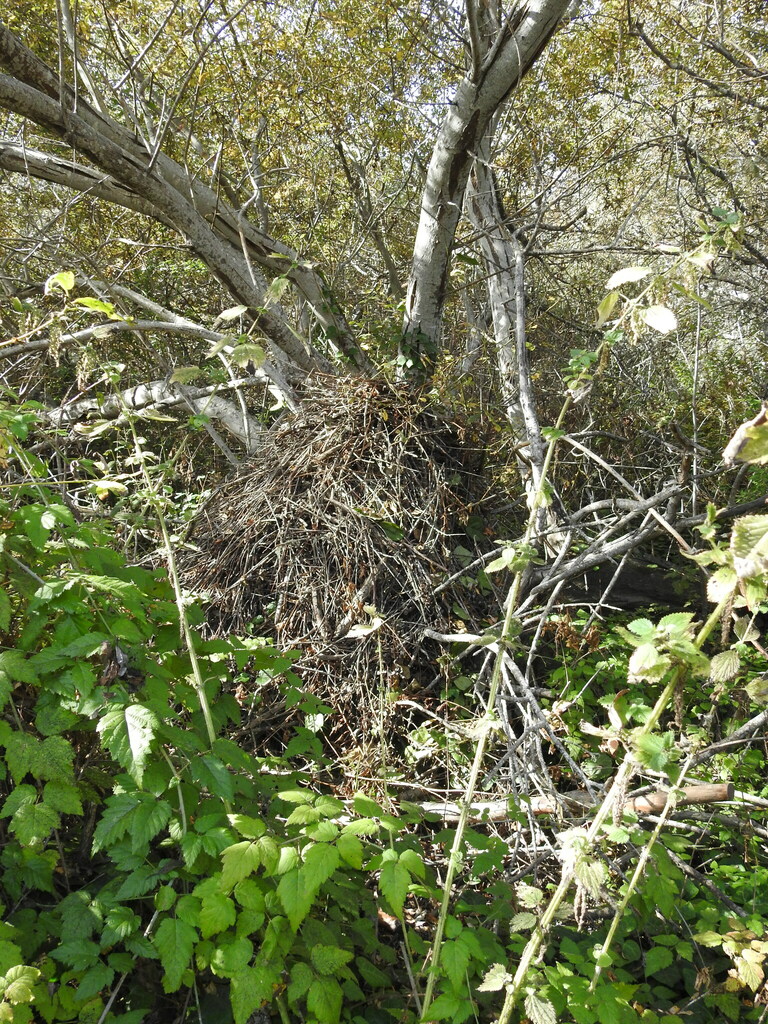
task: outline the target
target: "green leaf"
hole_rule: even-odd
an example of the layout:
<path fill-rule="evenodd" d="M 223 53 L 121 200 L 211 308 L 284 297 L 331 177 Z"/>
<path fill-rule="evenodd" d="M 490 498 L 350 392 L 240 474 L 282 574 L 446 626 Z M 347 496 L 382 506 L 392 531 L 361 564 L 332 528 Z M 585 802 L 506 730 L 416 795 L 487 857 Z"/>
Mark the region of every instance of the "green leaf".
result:
<path fill-rule="evenodd" d="M 302 961 L 298 961 L 292 966 L 290 974 L 290 981 L 287 988 L 287 997 L 290 1005 L 293 1005 L 306 994 L 315 977 L 314 973 L 308 965 Z"/>
<path fill-rule="evenodd" d="M 626 628 L 639 637 L 653 636 L 655 633 L 655 626 L 648 618 L 641 618 L 631 621 Z"/>
<path fill-rule="evenodd" d="M 731 546 L 734 568 L 740 580 L 761 576 L 768 572 L 768 515 L 752 515 L 741 517 L 735 521 L 731 536 Z"/>
<path fill-rule="evenodd" d="M 72 301 L 72 305 L 80 306 L 84 308 L 89 309 L 95 312 L 100 312 L 111 317 L 115 312 L 115 306 L 111 303 L 92 297 L 77 298 Z"/>
<path fill-rule="evenodd" d="M 11 648 L 0 653 L 0 678 L 5 675 L 9 680 L 28 683 L 32 685 L 38 683 L 38 676 L 33 664 L 28 661 L 24 652 Z"/>
<path fill-rule="evenodd" d="M 10 599 L 8 595 L 4 589 L 0 588 L 0 633 L 7 633 L 9 629 L 12 609 Z"/>
<path fill-rule="evenodd" d="M 156 836 L 162 831 L 170 819 L 172 811 L 170 804 L 164 800 L 156 800 L 145 794 L 141 794 L 142 799 L 134 811 L 131 824 L 131 843 L 133 852 L 139 852 Z"/>
<path fill-rule="evenodd" d="M 334 979 L 329 977 L 322 977 L 314 980 L 307 995 L 307 1008 L 310 1013 L 315 1016 L 320 1024 L 336 1024 L 339 1020 L 343 997 L 342 989 Z"/>
<path fill-rule="evenodd" d="M 62 271 L 49 276 L 45 283 L 45 295 L 50 294 L 58 289 L 66 293 L 72 290 L 75 285 L 75 276 L 73 272 L 69 271 Z"/>
<path fill-rule="evenodd" d="M 73 770 L 74 751 L 70 742 L 61 736 L 53 736 L 45 739 L 37 749 L 34 760 L 33 770 L 37 778 L 62 781 L 70 780 L 74 781 Z"/>
<path fill-rule="evenodd" d="M 284 908 L 292 929 L 296 931 L 309 912 L 313 903 L 317 888 L 309 885 L 306 877 L 299 868 L 293 868 L 283 875 L 277 887 L 277 893 Z"/>
<path fill-rule="evenodd" d="M 246 305 L 235 305 L 237 306 L 229 307 L 220 313 L 217 319 L 221 321 L 228 322 L 238 318 L 243 314 L 247 312 L 248 308 Z"/>
<path fill-rule="evenodd" d="M 193 779 L 199 786 L 207 789 L 210 794 L 229 802 L 234 799 L 234 778 L 225 765 L 218 758 L 211 754 L 203 754 L 190 760 L 190 773 Z"/>
<path fill-rule="evenodd" d="M 762 465 L 768 462 L 768 405 L 763 403 L 761 410 L 752 420 L 740 426 L 723 452 L 723 460 L 726 465 L 731 466 L 738 460 L 743 462 Z"/>
<path fill-rule="evenodd" d="M 180 988 L 184 974 L 190 963 L 193 949 L 198 937 L 196 930 L 185 922 L 174 918 L 165 918 L 160 924 L 152 940 L 153 944 L 159 955 L 164 972 L 163 987 L 166 993 L 175 992 Z"/>
<path fill-rule="evenodd" d="M 457 1014 L 467 1009 L 467 1001 L 464 995 L 457 995 L 453 993 L 443 993 L 436 998 L 429 1006 L 429 1016 L 430 1020 L 440 1020 L 454 1017 Z"/>
<path fill-rule="evenodd" d="M 338 866 L 340 861 L 340 855 L 338 849 L 333 845 L 325 843 L 316 843 L 305 852 L 303 862 L 300 870 L 308 886 L 317 890 L 331 876 Z"/>
<path fill-rule="evenodd" d="M 674 748 L 674 738 L 670 732 L 660 735 L 656 734 L 644 735 L 640 734 L 636 739 L 635 754 L 639 762 L 654 771 L 662 772 L 668 764 L 676 758 L 677 752 Z"/>
<path fill-rule="evenodd" d="M 60 816 L 56 811 L 44 804 L 25 804 L 17 810 L 10 822 L 10 830 L 14 833 L 21 844 L 25 846 L 39 846 L 49 837 L 50 833 L 60 825 Z"/>
<path fill-rule="evenodd" d="M 657 973 L 672 964 L 674 959 L 674 955 L 671 949 L 661 946 L 654 946 L 646 953 L 645 960 L 645 971 L 646 977 L 652 977 Z"/>
<path fill-rule="evenodd" d="M 523 907 L 531 909 L 540 905 L 544 898 L 544 893 L 540 888 L 532 886 L 523 882 L 516 884 L 515 891 L 520 903 Z"/>
<path fill-rule="evenodd" d="M 553 1004 L 547 999 L 534 992 L 529 992 L 526 996 L 524 1002 L 525 1010 L 532 1024 L 556 1024 L 557 1020 L 557 1015 Z"/>
<path fill-rule="evenodd" d="M 598 306 L 597 313 L 597 320 L 596 325 L 598 328 L 603 326 L 609 318 L 615 307 L 620 297 L 619 291 L 610 291 L 603 299 Z"/>
<path fill-rule="evenodd" d="M 444 942 L 440 963 L 455 990 L 459 991 L 463 988 L 470 957 L 469 951 L 465 946 L 454 939 L 450 939 Z"/>
<path fill-rule="evenodd" d="M 193 381 L 200 376 L 201 371 L 199 366 L 195 365 L 177 366 L 171 375 L 169 383 L 180 383 L 185 384 Z"/>
<path fill-rule="evenodd" d="M 339 836 L 336 842 L 336 846 L 342 859 L 349 865 L 355 869 L 360 870 L 363 864 L 364 850 L 363 845 L 356 835 L 349 834 Z"/>
<path fill-rule="evenodd" d="M 752 701 L 759 705 L 768 704 L 768 676 L 762 675 L 754 678 L 745 686 L 745 690 Z"/>
<path fill-rule="evenodd" d="M 211 959 L 211 968 L 218 976 L 231 977 L 249 965 L 253 959 L 253 943 L 245 936 L 241 935 L 236 937 L 228 936 L 223 936 L 216 948 Z"/>
<path fill-rule="evenodd" d="M 261 853 L 257 842 L 245 841 L 227 847 L 222 854 L 222 868 L 221 885 L 224 890 L 231 890 L 239 882 L 247 877 L 257 869 L 262 862 Z"/>
<path fill-rule="evenodd" d="M 235 923 L 236 917 L 236 911 L 234 901 L 223 893 L 215 891 L 202 895 L 202 904 L 200 913 L 199 924 L 202 937 L 206 938 L 223 931 Z"/>
<path fill-rule="evenodd" d="M 82 815 L 83 811 L 81 798 L 78 788 L 67 781 L 53 779 L 46 783 L 43 792 L 43 802 L 48 806 L 62 813 L 69 814 Z"/>
<path fill-rule="evenodd" d="M 257 960 L 256 966 L 243 968 L 232 976 L 230 984 L 230 997 L 235 1024 L 246 1024 L 256 1010 L 264 1004 L 272 1002 L 275 992 L 279 988 L 282 976 L 280 967 Z"/>
<path fill-rule="evenodd" d="M 262 836 L 266 830 L 266 826 L 263 821 L 241 814 L 228 814 L 227 817 L 231 825 L 244 837 L 248 839 L 256 839 Z"/>
<path fill-rule="evenodd" d="M 511 918 L 509 928 L 514 933 L 530 930 L 535 926 L 538 920 L 537 916 L 530 912 L 519 912 Z"/>
<path fill-rule="evenodd" d="M 3 996 L 6 1001 L 15 1005 L 32 1002 L 34 998 L 33 987 L 41 976 L 41 971 L 31 966 L 19 965 L 10 968 L 5 975 Z"/>
<path fill-rule="evenodd" d="M 404 902 L 410 885 L 411 877 L 407 869 L 396 859 L 386 859 L 382 867 L 379 880 L 379 888 L 397 917 L 402 919 Z M 395 852 L 387 850 L 384 855 Z"/>
<path fill-rule="evenodd" d="M 317 972 L 322 975 L 337 975 L 343 967 L 353 959 L 354 953 L 336 946 L 318 945 L 313 946 L 310 951 L 310 959 Z"/>
<path fill-rule="evenodd" d="M 232 363 L 241 368 L 245 367 L 250 363 L 257 369 L 262 365 L 266 357 L 265 351 L 260 345 L 253 343 L 244 343 L 236 346 L 231 350 L 230 357 Z"/>
<path fill-rule="evenodd" d="M 115 971 L 105 963 L 100 962 L 91 968 L 84 974 L 76 991 L 76 998 L 81 1001 L 86 1001 L 111 985 L 115 975 Z"/>
<path fill-rule="evenodd" d="M 129 704 L 106 712 L 97 726 L 97 730 L 102 736 L 104 744 L 120 765 L 128 770 L 137 783 L 141 784 L 144 768 L 152 747 L 154 737 L 161 724 L 154 711 L 139 704 Z"/>

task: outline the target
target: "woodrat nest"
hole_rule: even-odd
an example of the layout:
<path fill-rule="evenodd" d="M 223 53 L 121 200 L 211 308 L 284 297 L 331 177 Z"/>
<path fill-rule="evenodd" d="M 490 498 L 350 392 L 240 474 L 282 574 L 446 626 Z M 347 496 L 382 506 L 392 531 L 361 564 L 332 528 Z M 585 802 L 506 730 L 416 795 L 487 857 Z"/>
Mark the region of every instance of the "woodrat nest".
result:
<path fill-rule="evenodd" d="M 316 376 L 309 382 L 301 412 L 262 434 L 248 467 L 213 496 L 199 516 L 191 538 L 197 550 L 186 563 L 186 584 L 210 596 L 210 623 L 215 630 L 240 632 L 251 630 L 273 635 L 281 649 L 297 649 L 303 654 L 296 669 L 313 692 L 348 710 L 353 699 L 356 721 L 364 726 L 384 669 L 388 687 L 399 677 L 433 678 L 439 646 L 424 637 L 425 628 L 451 633 L 455 606 L 473 600 L 459 580 L 445 587 L 446 581 L 461 570 L 455 549 L 473 546 L 465 529 L 482 498 L 477 445 L 467 430 L 403 387 L 383 380 Z M 366 632 L 379 619 L 379 628 Z"/>

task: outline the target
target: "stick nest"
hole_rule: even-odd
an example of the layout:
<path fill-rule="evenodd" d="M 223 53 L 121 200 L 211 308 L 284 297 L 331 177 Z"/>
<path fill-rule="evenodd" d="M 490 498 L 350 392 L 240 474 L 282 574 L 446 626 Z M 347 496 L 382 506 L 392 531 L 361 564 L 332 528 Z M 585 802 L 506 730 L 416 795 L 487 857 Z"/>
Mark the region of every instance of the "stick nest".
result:
<path fill-rule="evenodd" d="M 372 695 L 398 678 L 433 678 L 438 645 L 424 637 L 425 628 L 451 633 L 454 604 L 471 605 L 472 595 L 460 581 L 445 586 L 473 544 L 464 530 L 481 499 L 479 445 L 468 429 L 431 407 L 427 398 L 413 398 L 407 388 L 381 380 L 317 377 L 310 382 L 300 414 L 263 433 L 248 468 L 214 495 L 197 519 L 191 538 L 197 550 L 185 562 L 186 584 L 209 595 L 211 627 L 220 631 L 273 633 L 280 647 L 303 652 L 296 670 L 316 694 L 333 698 L 337 707 L 351 696 L 362 726 L 377 704 Z"/>

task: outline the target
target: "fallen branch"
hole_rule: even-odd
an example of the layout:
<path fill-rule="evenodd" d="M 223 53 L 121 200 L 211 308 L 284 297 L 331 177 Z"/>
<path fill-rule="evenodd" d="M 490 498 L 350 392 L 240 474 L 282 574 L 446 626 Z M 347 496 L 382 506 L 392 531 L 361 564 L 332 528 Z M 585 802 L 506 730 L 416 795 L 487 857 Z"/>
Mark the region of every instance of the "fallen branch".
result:
<path fill-rule="evenodd" d="M 558 795 L 557 801 L 547 797 L 532 797 L 527 805 L 535 815 L 560 814 L 569 811 L 574 815 L 581 817 L 593 807 L 597 806 L 602 798 L 595 798 L 585 791 L 571 791 Z M 675 798 L 675 806 L 717 803 L 732 800 L 734 796 L 734 786 L 730 783 L 697 785 L 684 788 Z M 471 804 L 470 817 L 475 821 L 488 820 L 498 821 L 511 818 L 520 808 L 511 806 L 508 799 L 489 801 L 476 801 Z M 660 790 L 653 793 L 628 799 L 624 804 L 624 810 L 643 816 L 661 813 L 665 807 L 669 796 L 668 791 Z M 458 821 L 461 811 L 459 803 L 447 802 L 420 803 L 420 807 L 424 812 L 437 814 L 447 823 Z"/>

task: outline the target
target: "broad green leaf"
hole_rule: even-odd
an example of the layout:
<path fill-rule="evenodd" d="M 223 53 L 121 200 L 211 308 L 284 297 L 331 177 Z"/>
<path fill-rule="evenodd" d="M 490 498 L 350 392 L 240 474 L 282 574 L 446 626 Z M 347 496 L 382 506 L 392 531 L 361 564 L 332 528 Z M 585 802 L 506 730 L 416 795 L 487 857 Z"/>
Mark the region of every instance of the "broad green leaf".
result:
<path fill-rule="evenodd" d="M 75 276 L 73 272 L 69 271 L 62 271 L 49 276 L 46 280 L 45 285 L 45 295 L 50 294 L 58 289 L 66 293 L 72 290 L 75 285 Z"/>
<path fill-rule="evenodd" d="M 669 966 L 673 963 L 674 957 L 672 950 L 662 946 L 654 946 L 645 954 L 645 972 L 647 977 L 652 977 L 661 970 Z"/>
<path fill-rule="evenodd" d="M 655 632 L 655 626 L 648 618 L 640 618 L 629 623 L 626 628 L 639 637 L 652 636 Z"/>
<path fill-rule="evenodd" d="M 86 1001 L 111 985 L 115 976 L 115 972 L 113 968 L 101 962 L 91 968 L 84 974 L 76 991 L 76 998 L 80 1001 Z"/>
<path fill-rule="evenodd" d="M 748 515 L 735 520 L 731 536 L 731 548 L 734 568 L 740 580 L 762 576 L 768 572 L 768 515 Z"/>
<path fill-rule="evenodd" d="M 532 886 L 523 882 L 516 884 L 515 890 L 518 900 L 522 906 L 530 909 L 539 906 L 544 898 L 544 893 L 540 888 Z"/>
<path fill-rule="evenodd" d="M 12 649 L 0 652 L 0 679 L 4 676 L 13 681 L 24 682 L 30 684 L 36 684 L 39 679 L 33 663 L 28 660 L 23 651 Z"/>
<path fill-rule="evenodd" d="M 768 676 L 762 675 L 751 680 L 745 687 L 747 693 L 751 700 L 757 704 L 762 705 L 768 704 Z"/>
<path fill-rule="evenodd" d="M 325 843 L 316 843 L 305 852 L 302 865 L 300 869 L 308 885 L 316 890 L 331 876 L 338 866 L 340 861 L 340 855 L 338 849 L 333 845 Z"/>
<path fill-rule="evenodd" d="M 69 814 L 82 815 L 83 811 L 80 793 L 76 786 L 65 780 L 51 779 L 45 786 L 43 792 L 43 800 L 46 805 L 62 813 Z"/>
<path fill-rule="evenodd" d="M 166 993 L 175 992 L 180 988 L 184 974 L 190 963 L 193 949 L 198 937 L 195 928 L 185 922 L 175 918 L 164 918 L 152 939 L 153 944 L 159 955 L 164 972 L 163 988 Z"/>
<path fill-rule="evenodd" d="M 185 384 L 193 381 L 200 376 L 201 371 L 199 366 L 194 365 L 178 366 L 171 375 L 169 383 L 178 383 Z"/>
<path fill-rule="evenodd" d="M 459 1020 L 465 1019 L 464 1015 L 468 1009 L 466 996 L 443 992 L 429 1005 L 429 1012 L 430 1020 L 439 1020 L 455 1018 L 457 1014 L 460 1014 Z"/>
<path fill-rule="evenodd" d="M 24 846 L 39 846 L 49 837 L 50 833 L 60 825 L 60 816 L 56 811 L 42 803 L 36 804 L 26 804 L 20 807 L 13 816 L 10 823 L 10 829 L 16 836 L 20 844 Z"/>
<path fill-rule="evenodd" d="M 661 305 L 652 305 L 641 310 L 640 315 L 643 321 L 650 327 L 657 332 L 665 335 L 677 329 L 678 323 L 677 318 L 673 312 L 668 307 Z"/>
<path fill-rule="evenodd" d="M 404 902 L 410 886 L 411 878 L 409 871 L 396 859 L 389 859 L 382 866 L 379 881 L 379 888 L 397 917 L 402 919 Z"/>
<path fill-rule="evenodd" d="M 469 950 L 462 944 L 453 939 L 449 939 L 444 942 L 441 957 L 441 965 L 452 985 L 457 991 L 463 988 L 466 978 L 466 973 L 470 958 Z"/>
<path fill-rule="evenodd" d="M 230 823 L 242 836 L 248 839 L 256 839 L 262 836 L 267 829 L 263 821 L 241 814 L 228 814 L 227 816 Z"/>
<path fill-rule="evenodd" d="M 10 625 L 11 613 L 11 602 L 5 590 L 0 587 L 0 633 L 7 633 Z"/>
<path fill-rule="evenodd" d="M 547 999 L 534 992 L 529 992 L 526 996 L 524 1002 L 525 1011 L 532 1024 L 556 1024 L 557 1020 L 557 1015 L 553 1004 Z"/>
<path fill-rule="evenodd" d="M 287 990 L 287 994 L 289 1005 L 293 1005 L 305 995 L 315 977 L 315 975 L 311 968 L 303 961 L 298 961 L 292 967 L 290 973 L 290 980 Z"/>
<path fill-rule="evenodd" d="M 202 896 L 202 904 L 200 913 L 199 924 L 202 937 L 207 938 L 225 930 L 235 923 L 236 913 L 234 901 L 223 893 L 214 891 Z"/>
<path fill-rule="evenodd" d="M 245 935 L 235 937 L 223 936 L 219 941 L 211 959 L 211 968 L 218 976 L 231 977 L 249 965 L 253 959 L 253 944 Z"/>
<path fill-rule="evenodd" d="M 514 933 L 531 930 L 535 926 L 538 920 L 537 916 L 527 910 L 526 912 L 519 912 L 513 916 L 510 922 L 510 930 Z"/>
<path fill-rule="evenodd" d="M 282 965 L 268 964 L 257 959 L 255 966 L 243 968 L 232 976 L 230 984 L 230 997 L 235 1024 L 247 1024 L 255 1011 L 264 1004 L 271 1002 L 282 981 Z"/>
<path fill-rule="evenodd" d="M 243 368 L 251 364 L 257 369 L 262 365 L 266 357 L 266 353 L 260 345 L 252 343 L 237 344 L 230 353 L 230 360 L 238 367 Z"/>
<path fill-rule="evenodd" d="M 83 297 L 74 299 L 72 304 L 112 317 L 115 312 L 115 306 L 111 303 L 92 297 Z"/>
<path fill-rule="evenodd" d="M 8 1002 L 15 1005 L 31 1002 L 34 997 L 33 988 L 42 974 L 37 968 L 23 965 L 18 965 L 10 968 L 4 976 L 4 986 L 3 997 Z"/>
<path fill-rule="evenodd" d="M 353 959 L 354 954 L 350 951 L 334 946 L 317 944 L 310 949 L 310 957 L 312 964 L 320 975 L 337 975 L 343 967 Z"/>
<path fill-rule="evenodd" d="M 33 770 L 36 776 L 40 779 L 64 781 L 70 780 L 74 783 L 73 767 L 74 751 L 70 742 L 61 736 L 53 736 L 45 739 L 37 748 L 34 759 Z"/>
<path fill-rule="evenodd" d="M 610 291 L 603 299 L 598 306 L 597 313 L 597 320 L 596 325 L 598 328 L 603 326 L 609 318 L 615 307 L 620 297 L 619 291 Z"/>
<path fill-rule="evenodd" d="M 342 990 L 338 983 L 332 977 L 321 977 L 314 980 L 307 995 L 307 1009 L 317 1020 L 321 1024 L 336 1024 L 339 1020 L 343 996 Z"/>
<path fill-rule="evenodd" d="M 262 861 L 260 850 L 256 842 L 244 841 L 228 847 L 222 854 L 222 867 L 221 884 L 223 889 L 230 890 L 237 884 L 258 868 Z"/>
<path fill-rule="evenodd" d="M 155 713 L 150 709 L 138 704 L 129 704 L 106 712 L 97 725 L 97 731 L 102 735 L 105 746 L 122 767 L 126 768 L 137 782 L 141 784 L 145 765 L 151 751 L 155 734 L 160 727 L 160 723 Z"/>
<path fill-rule="evenodd" d="M 142 798 L 134 812 L 131 823 L 131 844 L 134 852 L 139 852 L 165 828 L 171 816 L 172 810 L 170 804 L 164 800 L 156 800 L 141 793 Z"/>
<path fill-rule="evenodd" d="M 30 784 L 20 784 L 13 788 L 3 804 L 0 817 L 8 817 L 14 814 L 21 806 L 34 804 L 37 799 L 37 791 L 35 787 Z"/>
<path fill-rule="evenodd" d="M 317 889 L 310 886 L 306 878 L 298 868 L 293 868 L 282 876 L 277 888 L 277 892 L 293 930 L 297 931 L 299 927 L 311 909 Z"/>
<path fill-rule="evenodd" d="M 206 788 L 211 795 L 230 802 L 234 799 L 234 778 L 225 765 L 216 757 L 212 754 L 202 754 L 190 760 L 190 773 L 194 781 L 198 783 L 198 788 Z"/>
<path fill-rule="evenodd" d="M 615 289 L 624 284 L 639 281 L 650 275 L 653 271 L 649 268 L 636 266 L 624 268 L 614 273 L 609 279 L 606 284 L 606 289 L 611 290 Z"/>
<path fill-rule="evenodd" d="M 342 859 L 353 868 L 360 870 L 363 864 L 364 850 L 363 845 L 359 839 L 353 834 L 339 835 L 336 842 L 336 846 Z"/>

